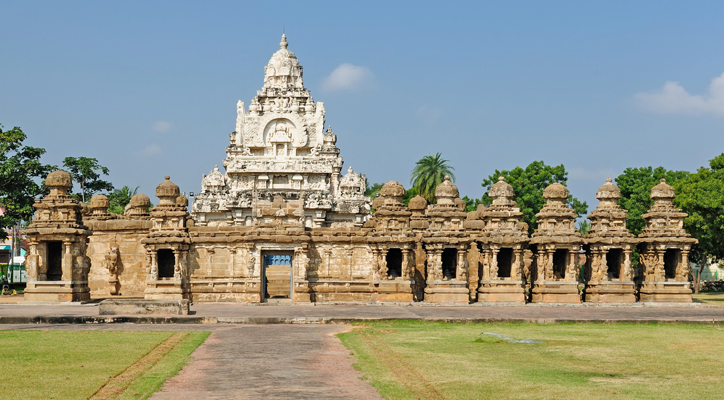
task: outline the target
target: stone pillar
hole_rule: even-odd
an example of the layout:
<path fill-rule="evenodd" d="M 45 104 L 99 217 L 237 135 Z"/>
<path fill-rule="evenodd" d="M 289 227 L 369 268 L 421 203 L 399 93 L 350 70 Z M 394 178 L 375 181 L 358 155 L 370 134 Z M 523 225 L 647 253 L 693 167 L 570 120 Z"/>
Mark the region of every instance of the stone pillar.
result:
<path fill-rule="evenodd" d="M 688 247 L 681 251 L 681 262 L 678 264 L 676 274 L 678 281 L 688 282 L 688 276 L 690 272 L 689 253 Z"/>
<path fill-rule="evenodd" d="M 386 256 L 388 251 L 385 247 L 379 251 L 380 257 L 380 278 L 381 280 L 385 280 L 389 279 L 388 272 Z"/>
<path fill-rule="evenodd" d="M 522 280 L 521 268 L 522 258 L 522 250 L 518 248 L 514 250 L 514 258 L 512 263 L 511 272 L 511 279 L 518 281 Z"/>
<path fill-rule="evenodd" d="M 63 255 L 61 267 L 62 269 L 62 274 L 61 281 L 73 281 L 73 260 L 71 252 L 71 242 L 66 240 L 67 241 L 63 241 Z"/>
<path fill-rule="evenodd" d="M 179 259 L 179 251 L 176 249 L 173 250 L 174 254 L 174 278 L 177 282 L 181 280 L 181 271 Z"/>
<path fill-rule="evenodd" d="M 608 281 L 608 272 L 607 257 L 608 249 L 604 248 L 603 247 L 601 253 L 601 257 L 600 270 L 599 268 L 600 274 L 600 281 Z"/>
<path fill-rule="evenodd" d="M 569 281 L 575 282 L 578 280 L 579 270 L 576 260 L 577 256 L 577 249 L 573 248 L 570 249 L 568 254 L 569 258 L 566 266 L 565 276 L 564 280 Z"/>
<path fill-rule="evenodd" d="M 665 248 L 663 251 L 657 248 L 656 253 L 657 257 L 657 261 L 655 271 L 655 281 L 661 282 L 666 280 L 664 267 L 665 265 L 664 258 L 665 252 Z"/>
<path fill-rule="evenodd" d="M 407 280 L 411 279 L 410 274 L 410 250 L 408 246 L 405 246 L 402 250 L 402 279 Z"/>
<path fill-rule="evenodd" d="M 150 252 L 151 263 L 150 261 L 150 274 L 149 276 L 150 280 L 154 281 L 158 280 L 158 271 L 157 256 L 157 252 L 154 250 Z"/>
<path fill-rule="evenodd" d="M 492 246 L 492 248 L 490 254 L 490 275 L 489 279 L 492 280 L 496 280 L 499 278 L 498 275 L 498 263 L 497 256 L 500 250 L 501 249 L 497 246 Z"/>
<path fill-rule="evenodd" d="M 458 249 L 457 253 L 457 257 L 456 278 L 458 280 L 467 281 L 466 264 L 465 250 L 465 246 L 461 245 Z"/>
<path fill-rule="evenodd" d="M 631 261 L 632 251 L 628 247 L 624 251 L 624 255 L 623 270 L 620 276 L 620 280 L 633 281 L 634 279 L 634 271 L 632 265 L 632 259 Z"/>

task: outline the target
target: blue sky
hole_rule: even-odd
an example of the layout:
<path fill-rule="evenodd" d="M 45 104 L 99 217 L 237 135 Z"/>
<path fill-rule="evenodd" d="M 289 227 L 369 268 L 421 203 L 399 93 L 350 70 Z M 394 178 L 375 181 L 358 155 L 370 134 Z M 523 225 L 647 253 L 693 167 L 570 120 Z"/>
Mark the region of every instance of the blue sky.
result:
<path fill-rule="evenodd" d="M 284 23 L 290 46 L 304 67 L 304 83 L 317 101 L 323 101 L 347 166 L 365 174 L 372 183 L 396 180 L 409 188 L 409 172 L 420 157 L 440 151 L 455 169 L 461 194 L 479 198 L 485 191 L 479 183 L 496 169 L 509 169 L 538 160 L 567 166 L 571 193 L 595 207 L 595 192 L 608 176 L 615 177 L 627 167 L 660 166 L 693 171 L 724 151 L 724 42 L 724 2 L 562 2 L 180 2 L 49 2 L 4 0 L 0 5 L 0 121 L 5 127 L 20 126 L 29 136 L 27 144 L 47 148 L 46 162 L 60 164 L 65 156 L 95 157 L 111 171 L 110 180 L 117 186 L 130 185 L 153 197 L 155 187 L 167 175 L 186 192 L 200 190 L 201 176 L 223 161 L 230 131 L 234 131 L 237 99 L 248 104 L 263 82 L 263 68 L 277 48 Z"/>

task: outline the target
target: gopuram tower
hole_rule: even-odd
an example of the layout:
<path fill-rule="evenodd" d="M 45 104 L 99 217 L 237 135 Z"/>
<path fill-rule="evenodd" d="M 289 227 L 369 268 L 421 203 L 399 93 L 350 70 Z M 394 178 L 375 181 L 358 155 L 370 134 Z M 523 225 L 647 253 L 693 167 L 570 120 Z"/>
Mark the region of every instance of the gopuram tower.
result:
<path fill-rule="evenodd" d="M 294 53 L 288 50 L 286 36 L 282 35 L 280 48 L 271 58 L 265 68 L 264 83 L 247 109 L 241 100 L 237 105 L 236 130 L 230 134 L 230 145 L 226 148 L 227 157 L 223 160 L 224 174 L 217 167 L 202 179 L 202 190 L 194 199 L 191 213 L 197 226 L 215 226 L 300 225 L 308 228 L 331 227 L 361 227 L 370 214 L 369 200 L 364 194 L 366 187 L 365 176 L 356 174 L 350 167 L 345 176 L 341 176 L 343 161 L 336 143 L 337 138 L 330 126 L 325 130 L 325 110 L 322 102 L 315 103 L 309 91 L 303 86 L 303 69 Z"/>

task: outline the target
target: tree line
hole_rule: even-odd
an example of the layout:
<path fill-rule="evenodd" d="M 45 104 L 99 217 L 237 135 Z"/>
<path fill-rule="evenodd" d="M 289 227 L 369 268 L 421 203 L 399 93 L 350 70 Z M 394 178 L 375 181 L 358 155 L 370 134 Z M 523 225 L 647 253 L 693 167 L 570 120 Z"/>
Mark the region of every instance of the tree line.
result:
<path fill-rule="evenodd" d="M 27 136 L 18 126 L 6 131 L 0 124 L 0 206 L 3 210 L 0 220 L 0 241 L 8 236 L 5 229 L 31 219 L 34 212 L 33 205 L 36 198 L 50 192 L 44 184 L 44 179 L 51 172 L 59 169 L 67 171 L 80 189 L 75 193 L 72 189 L 70 194 L 79 200 L 87 203 L 97 193 L 105 192 L 110 202 L 109 212 L 121 214 L 138 188 L 132 189 L 127 185 L 117 190 L 112 183 L 103 178 L 109 175 L 109 169 L 101 165 L 96 158 L 84 157 L 65 157 L 62 167 L 42 163 L 41 158 L 47 151 L 42 148 L 24 145 Z"/>

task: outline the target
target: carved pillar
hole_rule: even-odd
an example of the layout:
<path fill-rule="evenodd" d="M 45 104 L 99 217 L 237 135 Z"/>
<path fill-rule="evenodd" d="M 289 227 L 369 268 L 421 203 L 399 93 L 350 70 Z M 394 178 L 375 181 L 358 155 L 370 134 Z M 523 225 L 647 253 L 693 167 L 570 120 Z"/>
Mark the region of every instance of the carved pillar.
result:
<path fill-rule="evenodd" d="M 461 245 L 458 249 L 457 253 L 456 280 L 466 281 L 467 279 L 466 257 L 465 256 L 465 246 Z"/>
<path fill-rule="evenodd" d="M 666 280 L 664 267 L 665 265 L 664 258 L 665 252 L 665 248 L 663 251 L 657 248 L 656 253 L 657 259 L 655 271 L 655 281 L 661 282 Z"/>
<path fill-rule="evenodd" d="M 71 252 L 71 243 L 68 239 L 63 242 L 63 255 L 61 267 L 62 269 L 62 274 L 61 281 L 73 281 L 73 258 Z"/>
<path fill-rule="evenodd" d="M 688 248 L 686 248 L 681 251 L 681 262 L 678 264 L 676 274 L 678 282 L 679 281 L 687 282 L 689 273 L 690 273 L 689 252 Z"/>
<path fill-rule="evenodd" d="M 402 279 L 405 280 L 409 280 L 410 278 L 410 250 L 408 246 L 405 246 L 402 250 Z"/>
<path fill-rule="evenodd" d="M 487 248 L 483 251 L 482 259 L 483 269 L 482 276 L 482 280 L 484 281 L 488 281 L 491 279 L 490 270 L 490 250 L 491 249 Z"/>
<path fill-rule="evenodd" d="M 624 251 L 624 255 L 623 270 L 620 275 L 620 280 L 633 281 L 634 278 L 633 273 L 632 262 L 631 260 L 632 252 L 628 247 Z"/>
<path fill-rule="evenodd" d="M 536 263 L 536 282 L 541 283 L 546 280 L 546 275 L 547 253 L 545 249 L 539 249 L 537 256 L 538 259 Z"/>
<path fill-rule="evenodd" d="M 384 248 L 380 250 L 380 278 L 381 280 L 385 280 L 389 279 L 388 272 L 386 256 L 388 251 L 386 248 Z"/>
<path fill-rule="evenodd" d="M 514 257 L 511 268 L 511 273 L 510 275 L 512 280 L 522 281 L 521 267 L 522 259 L 522 250 L 518 248 L 514 250 Z"/>
<path fill-rule="evenodd" d="M 493 246 L 491 250 L 490 257 L 490 280 L 499 280 L 499 275 L 498 259 L 497 257 L 500 250 L 499 246 Z"/>
<path fill-rule="evenodd" d="M 546 259 L 545 270 L 545 280 L 548 281 L 553 281 L 554 279 L 554 273 L 553 269 L 554 265 L 554 257 L 555 249 L 546 249 L 547 261 Z"/>
<path fill-rule="evenodd" d="M 607 257 L 608 249 L 606 248 L 602 248 L 601 255 L 601 261 L 599 270 L 600 276 L 600 281 L 608 281 L 608 272 Z"/>
<path fill-rule="evenodd" d="M 177 282 L 181 280 L 181 275 L 180 256 L 178 248 L 173 250 L 174 254 L 174 278 Z"/>
<path fill-rule="evenodd" d="M 158 270 L 157 257 L 157 253 L 155 249 L 150 252 L 151 263 L 150 261 L 150 272 L 149 276 L 150 280 L 154 281 L 158 280 Z"/>
<path fill-rule="evenodd" d="M 441 249 L 437 249 L 434 251 L 435 263 L 435 274 L 436 280 L 443 280 L 442 265 L 442 260 L 441 258 L 443 250 Z"/>
<path fill-rule="evenodd" d="M 592 247 L 591 250 L 590 274 L 591 275 L 587 277 L 590 283 L 599 283 L 600 256 L 600 252 L 598 247 Z"/>
<path fill-rule="evenodd" d="M 436 278 L 436 270 L 435 253 L 435 249 L 428 249 L 426 253 L 427 253 L 427 273 L 426 280 L 430 281 L 434 281 Z"/>
<path fill-rule="evenodd" d="M 565 274 L 566 275 L 564 280 L 576 282 L 578 280 L 579 270 L 576 260 L 577 256 L 577 250 L 578 249 L 574 248 L 569 251 L 568 255 L 569 257 Z"/>

